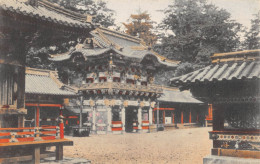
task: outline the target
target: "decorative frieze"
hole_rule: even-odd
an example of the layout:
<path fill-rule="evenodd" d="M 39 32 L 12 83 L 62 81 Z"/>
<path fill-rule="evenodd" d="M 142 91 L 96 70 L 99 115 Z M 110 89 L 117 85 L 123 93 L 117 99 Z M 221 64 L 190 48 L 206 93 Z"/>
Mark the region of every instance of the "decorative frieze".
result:
<path fill-rule="evenodd" d="M 252 142 L 256 142 L 260 143 L 260 136 L 258 135 L 242 135 L 244 134 L 239 135 L 231 134 L 220 134 L 210 133 L 210 139 L 222 141 L 243 141 Z"/>
<path fill-rule="evenodd" d="M 216 98 L 218 99 L 214 100 L 214 103 L 218 104 L 222 104 L 237 103 L 255 103 L 260 101 L 260 97 L 230 97 L 226 98 L 220 97 L 222 98 Z"/>
<path fill-rule="evenodd" d="M 133 95 L 139 95 L 137 94 L 141 95 L 154 96 L 163 92 L 162 87 L 158 85 L 147 85 L 149 86 L 141 85 L 137 85 L 124 83 L 112 82 L 103 82 L 101 83 L 88 83 L 83 85 L 79 90 L 86 91 L 93 91 L 91 92 L 98 90 L 106 89 L 112 92 L 117 89 L 120 91 L 122 91 L 122 94 L 125 94 L 130 92 L 131 90 Z M 151 94 L 148 94 L 149 93 Z"/>

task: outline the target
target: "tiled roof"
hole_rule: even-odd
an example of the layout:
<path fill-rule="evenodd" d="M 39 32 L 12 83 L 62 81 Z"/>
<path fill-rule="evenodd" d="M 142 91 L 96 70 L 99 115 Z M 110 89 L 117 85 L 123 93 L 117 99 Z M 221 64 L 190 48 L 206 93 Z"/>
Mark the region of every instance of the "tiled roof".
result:
<path fill-rule="evenodd" d="M 33 6 L 21 0 L 0 0 L 0 9 L 6 11 L 38 19 L 44 21 L 52 22 L 56 24 L 64 25 L 64 26 L 90 29 L 92 25 L 88 22 L 86 22 L 87 18 L 87 16 L 82 15 L 60 7 L 49 2 L 45 0 L 38 0 L 38 6 Z"/>
<path fill-rule="evenodd" d="M 91 34 L 95 40 L 96 41 L 98 42 L 101 47 L 91 49 L 82 47 L 82 46 L 66 53 L 62 55 L 52 55 L 51 59 L 50 57 L 49 59 L 53 61 L 61 61 L 70 59 L 73 55 L 74 54 L 78 54 L 80 53 L 86 57 L 96 56 L 103 55 L 106 53 L 104 52 L 112 51 L 117 52 L 115 53 L 122 55 L 124 57 L 131 59 L 136 59 L 140 62 L 148 56 L 152 56 L 156 59 L 159 64 L 164 65 L 170 67 L 177 67 L 177 66 L 179 62 L 178 61 L 170 60 L 149 49 L 147 46 L 143 45 L 140 39 L 129 35 L 104 28 L 98 28 L 98 29 L 91 32 Z"/>
<path fill-rule="evenodd" d="M 165 88 L 167 87 L 163 88 L 163 93 L 161 97 L 159 98 L 158 99 L 159 102 L 177 103 L 183 103 L 200 104 L 204 103 L 200 101 L 194 98 L 193 98 L 192 94 L 188 91 L 182 91 L 182 92 L 177 89 L 171 88 Z"/>
<path fill-rule="evenodd" d="M 59 81 L 57 77 L 57 72 L 53 71 L 37 69 L 30 68 L 26 68 L 25 85 L 25 93 L 28 94 L 36 94 L 51 95 L 70 96 L 76 95 L 76 90 L 74 90 L 68 86 L 67 86 Z"/>
<path fill-rule="evenodd" d="M 256 50 L 258 51 L 245 51 L 242 54 L 243 50 L 237 53 L 226 53 L 223 55 L 219 54 L 215 54 L 212 58 L 213 62 L 211 65 L 204 68 L 187 74 L 182 76 L 173 78 L 170 80 L 172 84 L 177 85 L 185 85 L 185 86 L 189 85 L 193 83 L 200 83 L 216 81 L 217 81 L 239 80 L 244 79 L 251 80 L 260 78 L 260 63 L 258 59 L 260 50 Z M 214 61 L 218 60 L 218 62 Z"/>

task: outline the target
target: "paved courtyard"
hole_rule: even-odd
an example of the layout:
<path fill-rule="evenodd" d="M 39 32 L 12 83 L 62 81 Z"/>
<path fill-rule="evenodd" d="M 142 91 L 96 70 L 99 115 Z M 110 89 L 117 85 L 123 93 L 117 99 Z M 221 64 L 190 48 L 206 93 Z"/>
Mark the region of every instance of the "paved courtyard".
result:
<path fill-rule="evenodd" d="M 166 131 L 162 131 L 157 133 L 145 133 L 143 134 L 127 133 L 123 135 L 115 135 L 111 134 L 105 135 L 92 135 L 89 137 L 80 138 L 78 137 L 65 137 L 74 141 L 74 147 L 68 146 L 64 147 L 64 155 L 68 157 L 84 158 L 89 160 L 93 163 L 139 163 L 156 163 L 191 164 L 198 164 L 202 163 L 202 158 L 210 153 L 210 149 L 212 146 L 212 142 L 208 138 L 208 132 L 212 128 L 193 128 L 189 129 L 182 129 Z"/>

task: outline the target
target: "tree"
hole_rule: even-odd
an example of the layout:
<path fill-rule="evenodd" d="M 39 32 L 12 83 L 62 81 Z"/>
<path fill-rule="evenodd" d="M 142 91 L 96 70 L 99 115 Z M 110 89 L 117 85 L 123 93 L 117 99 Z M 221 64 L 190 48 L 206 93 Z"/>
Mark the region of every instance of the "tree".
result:
<path fill-rule="evenodd" d="M 173 35 L 165 36 L 161 36 L 162 40 L 162 44 L 156 48 L 157 51 L 161 51 L 163 55 L 169 58 L 181 61 L 182 62 L 176 70 L 174 75 L 180 75 L 201 68 L 210 63 L 210 54 L 217 52 L 225 52 L 232 51 L 238 47 L 240 43 L 240 39 L 238 34 L 242 29 L 242 25 L 230 19 L 230 14 L 226 10 L 217 8 L 214 4 L 208 4 L 206 0 L 175 0 L 173 4 L 168 6 L 164 11 L 165 15 L 166 15 L 162 22 L 157 28 L 161 30 L 169 30 L 173 32 Z M 187 67 L 188 71 L 183 70 Z M 192 69 L 189 68 L 191 63 Z"/>
<path fill-rule="evenodd" d="M 114 21 L 115 19 L 113 17 L 115 13 L 115 12 L 107 7 L 107 3 L 105 1 L 101 0 L 97 1 L 91 0 L 48 0 L 48 1 L 59 4 L 59 5 L 64 7 L 65 8 L 74 11 L 79 12 L 83 14 L 88 14 L 94 16 L 93 19 L 93 23 L 98 23 L 104 27 L 114 26 Z"/>
<path fill-rule="evenodd" d="M 132 36 L 136 36 L 142 39 L 143 39 L 146 44 L 146 45 L 151 46 L 155 43 L 157 39 L 156 35 L 152 33 L 153 23 L 150 18 L 150 15 L 145 12 L 140 12 L 137 14 L 132 14 L 130 17 L 130 23 L 123 23 L 123 25 L 127 28 L 126 33 L 132 35 Z"/>
<path fill-rule="evenodd" d="M 245 40 L 243 44 L 244 48 L 247 49 L 259 49 L 260 47 L 260 11 L 256 14 L 255 14 L 253 19 L 251 19 L 251 27 L 249 31 L 247 32 L 246 32 L 245 36 Z"/>

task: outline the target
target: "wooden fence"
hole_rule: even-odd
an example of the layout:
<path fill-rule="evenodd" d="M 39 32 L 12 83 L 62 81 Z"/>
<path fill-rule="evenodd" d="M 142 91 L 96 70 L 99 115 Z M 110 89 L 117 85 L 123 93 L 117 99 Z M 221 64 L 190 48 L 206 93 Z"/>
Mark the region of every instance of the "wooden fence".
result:
<path fill-rule="evenodd" d="M 5 143 L 22 142 L 26 142 L 41 141 L 48 140 L 63 139 L 64 137 L 64 128 L 63 123 L 59 125 L 61 126 L 50 126 L 34 127 L 14 128 L 0 128 L 0 143 Z"/>

